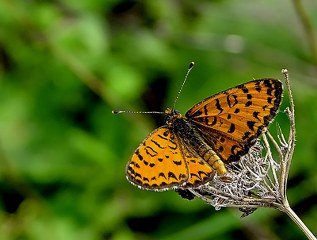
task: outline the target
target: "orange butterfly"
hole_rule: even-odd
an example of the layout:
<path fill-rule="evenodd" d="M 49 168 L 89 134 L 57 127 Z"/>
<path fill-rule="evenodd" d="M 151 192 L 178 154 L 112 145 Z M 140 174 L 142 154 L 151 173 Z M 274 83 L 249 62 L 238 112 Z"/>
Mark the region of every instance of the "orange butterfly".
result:
<path fill-rule="evenodd" d="M 226 90 L 205 99 L 191 108 L 184 116 L 174 109 L 167 109 L 164 114 L 166 115 L 166 124 L 154 130 L 140 145 L 136 150 L 127 165 L 126 172 L 127 179 L 133 184 L 142 189 L 159 191 L 171 189 L 178 189 L 195 188 L 205 183 L 212 178 L 214 174 L 224 175 L 227 171 L 225 164 L 239 160 L 242 155 L 246 154 L 256 139 L 275 116 L 279 108 L 282 99 L 283 87 L 279 80 L 268 78 L 252 81 Z"/>

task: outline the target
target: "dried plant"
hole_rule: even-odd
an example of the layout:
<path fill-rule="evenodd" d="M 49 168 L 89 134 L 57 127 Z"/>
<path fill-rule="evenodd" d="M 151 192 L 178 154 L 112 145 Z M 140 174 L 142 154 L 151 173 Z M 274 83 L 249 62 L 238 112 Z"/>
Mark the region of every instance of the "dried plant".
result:
<path fill-rule="evenodd" d="M 228 174 L 224 176 L 216 176 L 207 184 L 195 189 L 190 189 L 186 196 L 186 192 L 178 191 L 184 197 L 190 198 L 189 192 L 195 196 L 212 205 L 218 210 L 223 207 L 236 207 L 243 212 L 242 217 L 249 215 L 258 208 L 264 207 L 277 209 L 287 214 L 305 234 L 308 239 L 317 239 L 291 208 L 288 201 L 286 192 L 288 176 L 295 145 L 295 120 L 294 105 L 287 70 L 283 68 L 282 73 L 284 74 L 290 102 L 290 106 L 284 110 L 287 115 L 290 123 L 290 128 L 288 140 L 286 140 L 280 128 L 278 126 L 278 134 L 276 140 L 267 130 L 261 137 L 250 150 L 248 154 L 242 157 L 240 161 L 230 164 L 228 168 Z"/>

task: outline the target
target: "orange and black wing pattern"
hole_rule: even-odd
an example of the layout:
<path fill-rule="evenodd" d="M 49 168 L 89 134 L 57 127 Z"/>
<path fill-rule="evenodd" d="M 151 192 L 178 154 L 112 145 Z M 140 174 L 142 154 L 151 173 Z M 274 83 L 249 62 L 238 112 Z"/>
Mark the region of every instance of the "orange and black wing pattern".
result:
<path fill-rule="evenodd" d="M 187 112 L 185 116 L 200 133 L 207 144 L 211 146 L 214 150 L 224 162 L 229 162 L 239 160 L 240 156 L 246 154 L 249 149 L 253 144 L 253 141 L 261 134 L 263 130 L 272 120 L 275 116 L 281 103 L 283 89 L 282 84 L 279 80 L 273 79 L 259 79 L 229 89 L 212 96 L 195 105 Z"/>
<path fill-rule="evenodd" d="M 151 133 L 140 145 L 134 153 L 130 161 L 128 162 L 126 171 L 128 180 L 133 184 L 143 189 L 161 191 L 181 187 L 185 188 L 194 186 L 197 184 L 201 184 L 209 180 L 213 170 L 207 163 L 194 153 L 191 153 L 178 136 L 165 126 L 162 126 Z"/>

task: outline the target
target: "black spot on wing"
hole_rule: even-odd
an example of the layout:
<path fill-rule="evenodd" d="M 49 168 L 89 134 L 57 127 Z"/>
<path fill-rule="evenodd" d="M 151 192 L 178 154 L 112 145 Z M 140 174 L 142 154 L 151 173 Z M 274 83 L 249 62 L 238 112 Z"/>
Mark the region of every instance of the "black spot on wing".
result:
<path fill-rule="evenodd" d="M 134 170 L 132 171 L 133 173 L 131 174 L 135 176 L 135 178 L 141 178 L 141 176 L 138 172 L 137 174 Z"/>
<path fill-rule="evenodd" d="M 254 111 L 252 115 L 253 115 L 253 117 L 259 120 L 260 120 L 259 117 L 258 117 L 260 112 L 256 111 Z"/>
<path fill-rule="evenodd" d="M 247 121 L 247 125 L 250 130 L 254 131 L 254 127 L 255 123 L 254 121 Z"/>
<path fill-rule="evenodd" d="M 272 96 L 272 90 L 273 89 L 269 88 L 267 90 L 267 95 Z"/>
<path fill-rule="evenodd" d="M 158 147 L 162 149 L 163 149 L 165 148 L 161 147 L 161 145 L 157 142 L 155 140 L 151 139 L 151 143 L 152 142 Z"/>
<path fill-rule="evenodd" d="M 166 131 L 162 134 L 166 137 L 169 135 L 169 131 Z M 166 140 L 167 140 L 167 138 L 163 138 L 160 134 L 159 136 L 161 137 Z"/>
<path fill-rule="evenodd" d="M 255 86 L 255 90 L 259 92 L 261 92 L 261 88 L 262 89 L 260 85 L 261 82 L 259 81 L 257 82 L 256 82 Z"/>
<path fill-rule="evenodd" d="M 240 111 L 239 107 L 238 109 L 237 107 L 234 112 L 235 113 L 239 113 Z"/>
<path fill-rule="evenodd" d="M 220 111 L 221 114 L 223 112 L 223 108 L 221 107 L 220 100 L 218 99 L 216 99 L 216 106 L 215 104 L 216 108 Z"/>
<path fill-rule="evenodd" d="M 156 156 L 157 154 L 157 152 L 151 147 L 150 146 L 146 146 L 145 150 L 147 154 L 151 156 L 152 157 Z"/>
<path fill-rule="evenodd" d="M 169 148 L 173 149 L 171 150 L 176 150 L 177 149 L 177 145 L 176 142 L 172 141 L 169 142 L 173 144 L 174 145 L 169 145 Z"/>
<path fill-rule="evenodd" d="M 204 114 L 207 115 L 208 115 L 207 105 L 205 105 L 204 108 Z"/>
<path fill-rule="evenodd" d="M 218 152 L 223 152 L 224 151 L 224 147 L 222 146 L 221 145 L 218 149 Z"/>
<path fill-rule="evenodd" d="M 135 153 L 141 162 L 143 159 L 143 157 L 140 153 L 138 148 L 135 152 Z"/>
<path fill-rule="evenodd" d="M 242 135 L 242 140 L 246 140 L 250 138 L 251 132 L 245 132 L 243 136 Z"/>
<path fill-rule="evenodd" d="M 243 84 L 237 87 L 240 88 L 243 92 L 244 93 L 248 93 L 249 91 L 249 89 L 244 85 L 246 84 Z"/>
<path fill-rule="evenodd" d="M 193 114 L 190 116 L 187 117 L 194 118 L 198 116 L 200 116 L 204 113 L 200 110 L 197 111 Z M 187 113 L 186 116 L 188 115 Z"/>
<path fill-rule="evenodd" d="M 181 160 L 177 161 L 173 160 L 173 163 L 178 166 L 181 165 L 182 165 L 182 161 Z"/>
<path fill-rule="evenodd" d="M 232 122 L 228 130 L 228 133 L 233 133 L 235 130 L 235 126 Z"/>
<path fill-rule="evenodd" d="M 169 135 L 168 131 L 166 131 L 163 133 L 163 137 L 162 135 L 158 135 L 158 137 L 162 138 L 160 139 L 168 140 L 167 136 Z"/>
<path fill-rule="evenodd" d="M 248 101 L 245 103 L 245 107 L 248 107 L 252 105 L 252 101 Z"/>
<path fill-rule="evenodd" d="M 174 173 L 170 171 L 169 173 L 168 171 L 168 178 L 172 178 L 176 180 L 178 180 Z"/>
<path fill-rule="evenodd" d="M 162 172 L 160 172 L 158 176 L 160 177 L 164 177 L 162 178 L 167 179 L 164 173 Z"/>
<path fill-rule="evenodd" d="M 272 97 L 267 97 L 267 102 L 271 104 L 272 102 Z"/>
<path fill-rule="evenodd" d="M 235 106 L 238 102 L 237 97 L 236 95 L 227 95 L 227 103 L 230 108 Z"/>

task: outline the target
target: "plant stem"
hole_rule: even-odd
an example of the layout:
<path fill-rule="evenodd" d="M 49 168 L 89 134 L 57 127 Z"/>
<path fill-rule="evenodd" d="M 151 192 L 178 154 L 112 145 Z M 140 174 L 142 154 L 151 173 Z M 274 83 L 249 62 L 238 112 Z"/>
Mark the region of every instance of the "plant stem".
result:
<path fill-rule="evenodd" d="M 281 210 L 287 214 L 293 221 L 303 232 L 307 237 L 310 240 L 317 240 L 317 239 L 313 234 L 306 226 L 298 216 L 290 207 L 287 201 L 287 204 L 284 204 L 282 209 Z"/>

